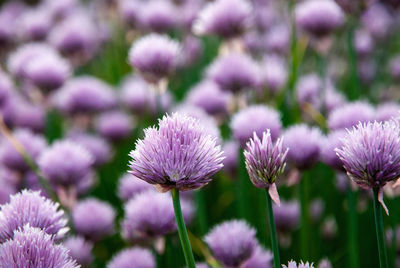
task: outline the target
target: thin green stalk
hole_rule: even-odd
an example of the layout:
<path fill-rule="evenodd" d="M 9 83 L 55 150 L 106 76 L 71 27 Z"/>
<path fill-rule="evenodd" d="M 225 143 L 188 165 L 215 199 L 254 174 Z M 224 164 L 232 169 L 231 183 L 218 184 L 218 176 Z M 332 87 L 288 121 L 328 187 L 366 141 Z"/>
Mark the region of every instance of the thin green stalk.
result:
<path fill-rule="evenodd" d="M 187 267 L 190 268 L 195 268 L 195 262 L 192 250 L 188 236 L 182 213 L 180 202 L 179 192 L 178 190 L 173 188 L 171 191 L 172 196 L 175 215 L 179 235 L 186 262 Z"/>
<path fill-rule="evenodd" d="M 373 188 L 374 213 L 377 239 L 379 256 L 380 266 L 380 268 L 388 268 L 387 252 L 386 251 L 385 236 L 383 222 L 382 206 L 378 199 L 379 190 L 381 189 L 377 188 Z"/>
<path fill-rule="evenodd" d="M 267 212 L 269 228 L 271 240 L 271 247 L 273 251 L 273 256 L 274 268 L 279 268 L 281 267 L 278 243 L 276 231 L 276 229 L 272 207 L 272 200 L 267 190 L 266 196 L 267 194 Z"/>
<path fill-rule="evenodd" d="M 357 197 L 357 192 L 349 188 L 347 193 L 348 209 L 348 238 L 349 261 L 349 267 L 355 268 L 359 267 L 359 258 L 358 254 L 359 250 L 358 243 L 358 230 Z"/>
<path fill-rule="evenodd" d="M 251 222 L 250 215 L 250 210 L 247 208 L 251 207 L 249 204 L 249 184 L 251 184 L 245 165 L 245 161 L 243 151 L 240 147 L 238 154 L 239 153 L 238 159 L 240 160 L 239 165 L 239 175 L 237 179 L 236 187 L 235 187 L 237 199 L 238 208 L 239 212 L 239 216 L 245 219 L 249 222 Z"/>
<path fill-rule="evenodd" d="M 309 229 L 310 223 L 309 218 L 310 220 L 309 213 L 309 179 L 306 173 L 303 172 L 299 187 L 300 193 L 301 218 L 300 241 L 300 252 L 302 260 L 308 260 L 310 251 L 309 246 L 309 240 L 310 236 Z"/>
<path fill-rule="evenodd" d="M 198 230 L 201 235 L 203 235 L 207 232 L 208 228 L 207 216 L 206 213 L 205 200 L 204 196 L 203 191 L 196 191 L 194 194 L 195 201 L 196 207 L 196 215 Z"/>

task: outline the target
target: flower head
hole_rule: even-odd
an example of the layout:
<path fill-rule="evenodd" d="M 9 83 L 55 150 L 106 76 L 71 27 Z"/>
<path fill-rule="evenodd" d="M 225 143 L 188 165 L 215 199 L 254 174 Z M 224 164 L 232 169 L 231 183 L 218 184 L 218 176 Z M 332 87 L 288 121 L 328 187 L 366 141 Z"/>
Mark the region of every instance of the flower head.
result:
<path fill-rule="evenodd" d="M 315 109 L 316 107 L 318 110 L 320 103 L 320 92 L 323 86 L 322 82 L 318 76 L 314 73 L 303 76 L 299 80 L 296 89 L 297 95 L 297 99 L 300 105 L 303 105 L 307 103 L 313 105 Z"/>
<path fill-rule="evenodd" d="M 298 264 L 294 261 L 290 261 L 288 264 L 288 266 L 284 265 L 283 264 L 283 268 L 314 268 L 313 264 L 308 262 L 304 263 L 302 261 Z"/>
<path fill-rule="evenodd" d="M 34 268 L 54 267 L 65 268 L 78 268 L 80 267 L 70 256 L 67 249 L 61 245 L 55 244 L 52 236 L 37 228 L 30 227 L 29 224 L 15 231 L 12 240 L 9 240 L 0 245 L 0 262 L 2 267 L 15 268 L 27 267 Z"/>
<path fill-rule="evenodd" d="M 331 130 L 336 130 L 341 129 L 350 128 L 356 125 L 360 122 L 367 122 L 374 119 L 375 113 L 374 109 L 369 103 L 360 101 L 355 101 L 357 102 L 348 103 L 334 110 L 329 114 L 328 121 L 328 125 Z"/>
<path fill-rule="evenodd" d="M 172 188 L 176 188 L 180 190 L 187 190 L 200 188 L 211 181 L 211 176 L 223 167 L 222 162 L 223 158 L 220 146 L 216 146 L 216 138 L 208 135 L 206 131 L 196 119 L 174 112 L 171 116 L 167 115 L 162 118 L 159 122 L 159 128 L 151 127 L 145 130 L 145 139 L 137 141 L 135 150 L 131 151 L 130 155 L 132 159 L 130 162 L 131 173 L 137 177 L 152 184 L 156 184 L 164 190 Z"/>
<path fill-rule="evenodd" d="M 3 242 L 8 239 L 12 239 L 15 231 L 23 227 L 28 224 L 32 227 L 36 227 L 51 235 L 55 235 L 62 236 L 68 230 L 66 227 L 67 221 L 62 210 L 59 210 L 59 205 L 44 197 L 38 192 L 25 190 L 10 197 L 10 202 L 1 206 L 0 221 L 0 241 Z"/>
<path fill-rule="evenodd" d="M 150 190 L 154 190 L 154 187 L 150 184 L 132 175 L 132 174 L 127 173 L 121 177 L 119 181 L 118 194 L 120 198 L 124 201 L 128 201 L 133 198 L 140 193 Z"/>
<path fill-rule="evenodd" d="M 238 267 L 251 257 L 256 247 L 257 243 L 255 236 L 256 233 L 254 229 L 249 226 L 245 221 L 237 220 L 230 220 L 216 226 L 209 232 L 205 238 L 206 243 L 207 243 L 216 259 L 223 263 L 224 265 L 229 266 Z"/>
<path fill-rule="evenodd" d="M 138 15 L 139 23 L 142 27 L 148 30 L 156 32 L 167 32 L 173 29 L 177 24 L 179 19 L 177 9 L 171 1 L 157 0 L 151 0 L 144 3 Z"/>
<path fill-rule="evenodd" d="M 246 268 L 271 268 L 272 266 L 273 255 L 272 255 L 271 251 L 267 250 L 265 250 L 262 246 L 258 245 L 257 244 L 251 256 L 245 263 L 243 267 Z"/>
<path fill-rule="evenodd" d="M 325 137 L 324 141 L 321 145 L 321 157 L 323 162 L 333 168 L 340 171 L 343 171 L 343 164 L 342 162 L 337 155 L 335 149 L 337 148 L 341 148 L 342 144 L 342 140 L 341 139 L 346 135 L 346 131 L 342 130 L 338 130 L 330 133 L 329 133 L 327 137 Z"/>
<path fill-rule="evenodd" d="M 126 107 L 131 111 L 138 114 L 142 114 L 150 111 L 152 103 L 153 97 L 150 88 L 149 84 L 143 79 L 139 76 L 130 76 L 125 78 L 123 82 L 121 87 L 120 100 L 124 105 Z"/>
<path fill-rule="evenodd" d="M 82 267 L 90 267 L 93 261 L 93 256 L 91 252 L 93 248 L 93 244 L 91 242 L 87 241 L 82 237 L 78 236 L 72 236 L 74 237 L 70 237 L 63 242 L 63 245 L 69 250 L 69 254 L 72 258 L 76 260 L 78 264 L 82 265 Z"/>
<path fill-rule="evenodd" d="M 155 259 L 153 255 L 150 250 L 138 247 L 135 247 L 121 251 L 117 255 L 113 257 L 111 261 L 108 263 L 107 268 L 128 268 L 126 267 L 135 268 L 155 268 L 156 266 Z"/>
<path fill-rule="evenodd" d="M 180 52 L 180 46 L 178 42 L 171 39 L 167 35 L 149 34 L 136 41 L 132 46 L 129 52 L 129 63 L 139 71 L 148 82 L 156 83 L 162 79 L 168 77 L 175 69 L 178 63 L 178 56 Z"/>
<path fill-rule="evenodd" d="M 288 233 L 294 230 L 298 227 L 300 219 L 300 207 L 298 201 L 282 201 L 279 206 L 274 204 L 273 207 L 273 211 L 277 230 L 282 233 Z"/>
<path fill-rule="evenodd" d="M 95 127 L 99 134 L 108 139 L 113 141 L 122 140 L 126 138 L 130 135 L 133 128 L 133 120 L 130 116 L 125 113 L 121 111 L 115 110 L 117 111 L 112 111 L 106 112 L 102 114 L 96 119 L 95 123 Z"/>

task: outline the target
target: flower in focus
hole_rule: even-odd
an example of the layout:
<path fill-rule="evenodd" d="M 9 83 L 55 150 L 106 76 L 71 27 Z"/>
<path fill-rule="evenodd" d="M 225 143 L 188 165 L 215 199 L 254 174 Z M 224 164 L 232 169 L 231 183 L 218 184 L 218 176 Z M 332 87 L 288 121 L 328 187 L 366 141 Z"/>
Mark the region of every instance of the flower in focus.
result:
<path fill-rule="evenodd" d="M 170 116 L 166 114 L 159 122 L 159 128 L 151 127 L 145 130 L 145 139 L 137 141 L 135 150 L 131 151 L 130 156 L 132 159 L 130 162 L 131 173 L 135 176 L 149 183 L 157 185 L 160 190 L 166 191 L 172 188 L 176 188 L 180 190 L 189 190 L 199 188 L 209 183 L 212 175 L 222 168 L 223 153 L 220 146 L 216 146 L 216 137 L 209 136 L 198 120 L 178 113 L 174 113 Z"/>
<path fill-rule="evenodd" d="M 298 264 L 294 261 L 290 261 L 288 264 L 288 266 L 284 265 L 283 264 L 283 268 L 314 268 L 313 263 L 310 264 L 309 262 L 303 263 L 302 261 Z"/>

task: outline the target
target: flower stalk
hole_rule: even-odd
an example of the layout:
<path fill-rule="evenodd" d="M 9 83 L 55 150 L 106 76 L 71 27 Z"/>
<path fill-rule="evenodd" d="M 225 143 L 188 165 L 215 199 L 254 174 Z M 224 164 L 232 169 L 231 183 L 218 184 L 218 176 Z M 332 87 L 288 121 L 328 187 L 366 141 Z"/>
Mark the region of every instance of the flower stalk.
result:
<path fill-rule="evenodd" d="M 276 229 L 273 212 L 272 207 L 272 200 L 270 195 L 267 190 L 266 194 L 267 196 L 267 211 L 268 221 L 270 233 L 271 242 L 271 246 L 273 253 L 273 258 L 274 268 L 280 268 L 281 266 L 280 261 L 280 257 L 278 243 Z"/>
<path fill-rule="evenodd" d="M 386 250 L 385 237 L 383 222 L 382 211 L 382 205 L 379 200 L 379 193 L 380 189 L 378 188 L 373 188 L 374 213 L 376 231 L 378 246 L 379 258 L 380 268 L 387 268 L 388 266 L 387 254 Z"/>

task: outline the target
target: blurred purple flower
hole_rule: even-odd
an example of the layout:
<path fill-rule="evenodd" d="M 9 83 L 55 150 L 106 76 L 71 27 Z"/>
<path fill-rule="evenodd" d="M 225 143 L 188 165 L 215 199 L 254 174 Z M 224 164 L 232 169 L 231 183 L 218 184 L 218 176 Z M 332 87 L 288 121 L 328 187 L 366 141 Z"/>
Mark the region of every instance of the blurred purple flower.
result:
<path fill-rule="evenodd" d="M 313 263 L 310 264 L 309 262 L 303 263 L 303 261 L 299 262 L 299 264 L 298 264 L 294 261 L 289 261 L 288 266 L 284 265 L 281 266 L 284 268 L 314 268 Z"/>
<path fill-rule="evenodd" d="M 339 171 L 344 171 L 343 163 L 342 162 L 337 155 L 335 149 L 337 148 L 341 148 L 343 144 L 341 139 L 346 136 L 346 131 L 344 130 L 337 130 L 330 133 L 324 138 L 324 142 L 322 142 L 321 147 L 321 158 L 324 163 L 333 168 Z"/>
<path fill-rule="evenodd" d="M 392 18 L 386 7 L 382 3 L 377 2 L 369 6 L 367 10 L 362 15 L 361 20 L 364 26 L 371 34 L 375 38 L 380 39 L 384 38 L 388 35 L 390 26 L 392 25 Z"/>
<path fill-rule="evenodd" d="M 277 56 L 268 56 L 263 62 L 261 68 L 261 84 L 266 87 L 268 91 L 272 94 L 274 94 L 281 90 L 286 85 L 288 73 L 287 72 L 287 68 L 283 59 Z"/>
<path fill-rule="evenodd" d="M 272 264 L 273 256 L 271 252 L 272 251 L 266 250 L 262 247 L 263 246 L 257 245 L 254 250 L 252 255 L 251 256 L 245 263 L 242 268 L 273 268 Z"/>
<path fill-rule="evenodd" d="M 128 173 L 126 173 L 120 178 L 119 182 L 118 191 L 118 196 L 124 201 L 128 201 L 136 196 L 141 193 L 146 191 L 153 190 L 154 190 L 154 187 L 150 184 Z"/>
<path fill-rule="evenodd" d="M 89 268 L 91 265 L 93 261 L 93 257 L 92 253 L 93 245 L 91 242 L 87 241 L 82 237 L 78 236 L 72 236 L 74 237 L 70 237 L 63 242 L 63 245 L 69 250 L 69 254 L 72 258 L 76 260 L 78 264 L 85 268 Z"/>
<path fill-rule="evenodd" d="M 224 152 L 225 158 L 223 161 L 223 165 L 224 165 L 223 169 L 229 173 L 230 175 L 234 175 L 236 173 L 237 169 L 238 159 L 239 149 L 239 145 L 236 141 L 232 140 L 225 142 L 222 148 Z"/>
<path fill-rule="evenodd" d="M 133 129 L 133 120 L 130 116 L 125 113 L 121 111 L 115 110 L 116 111 L 111 111 L 103 113 L 96 119 L 95 124 L 95 128 L 100 135 L 108 139 L 113 141 L 117 141 L 122 140 L 128 137 L 131 133 Z"/>
<path fill-rule="evenodd" d="M 341 129 L 350 128 L 356 125 L 360 122 L 367 122 L 374 119 L 375 115 L 374 109 L 369 103 L 361 101 L 354 102 L 348 103 L 334 110 L 329 114 L 327 122 L 330 129 L 333 130 L 337 130 Z"/>
<path fill-rule="evenodd" d="M 297 100 L 300 106 L 301 106 L 305 104 L 311 104 L 314 108 L 318 109 L 321 105 L 320 94 L 323 87 L 322 81 L 321 80 L 316 73 L 310 73 L 312 74 L 305 75 L 299 78 L 296 89 L 297 96 Z M 323 0 L 321 1 L 325 1 L 327 0 Z"/>
<path fill-rule="evenodd" d="M 300 218 L 300 208 L 299 204 L 297 200 L 290 201 L 286 201 L 282 200 L 280 206 L 279 206 L 275 204 L 273 206 L 273 211 L 277 230 L 282 233 L 286 233 L 291 232 L 297 228 L 299 224 Z"/>
<path fill-rule="evenodd" d="M 120 100 L 128 109 L 134 113 L 140 114 L 144 114 L 150 111 L 151 104 L 153 100 L 153 96 L 148 83 L 139 76 L 129 76 L 124 79 L 120 89 Z"/>
<path fill-rule="evenodd" d="M 172 1 L 158 0 L 150 0 L 148 1 L 142 2 L 142 7 L 138 13 L 139 25 L 145 29 L 150 31 L 159 33 L 166 32 L 173 30 L 178 24 L 179 14 L 175 6 Z"/>
<path fill-rule="evenodd" d="M 121 251 L 115 255 L 109 263 L 108 262 L 107 268 L 155 268 L 156 266 L 155 258 L 154 257 L 150 250 L 138 247 L 131 247 L 133 248 L 126 249 Z"/>

